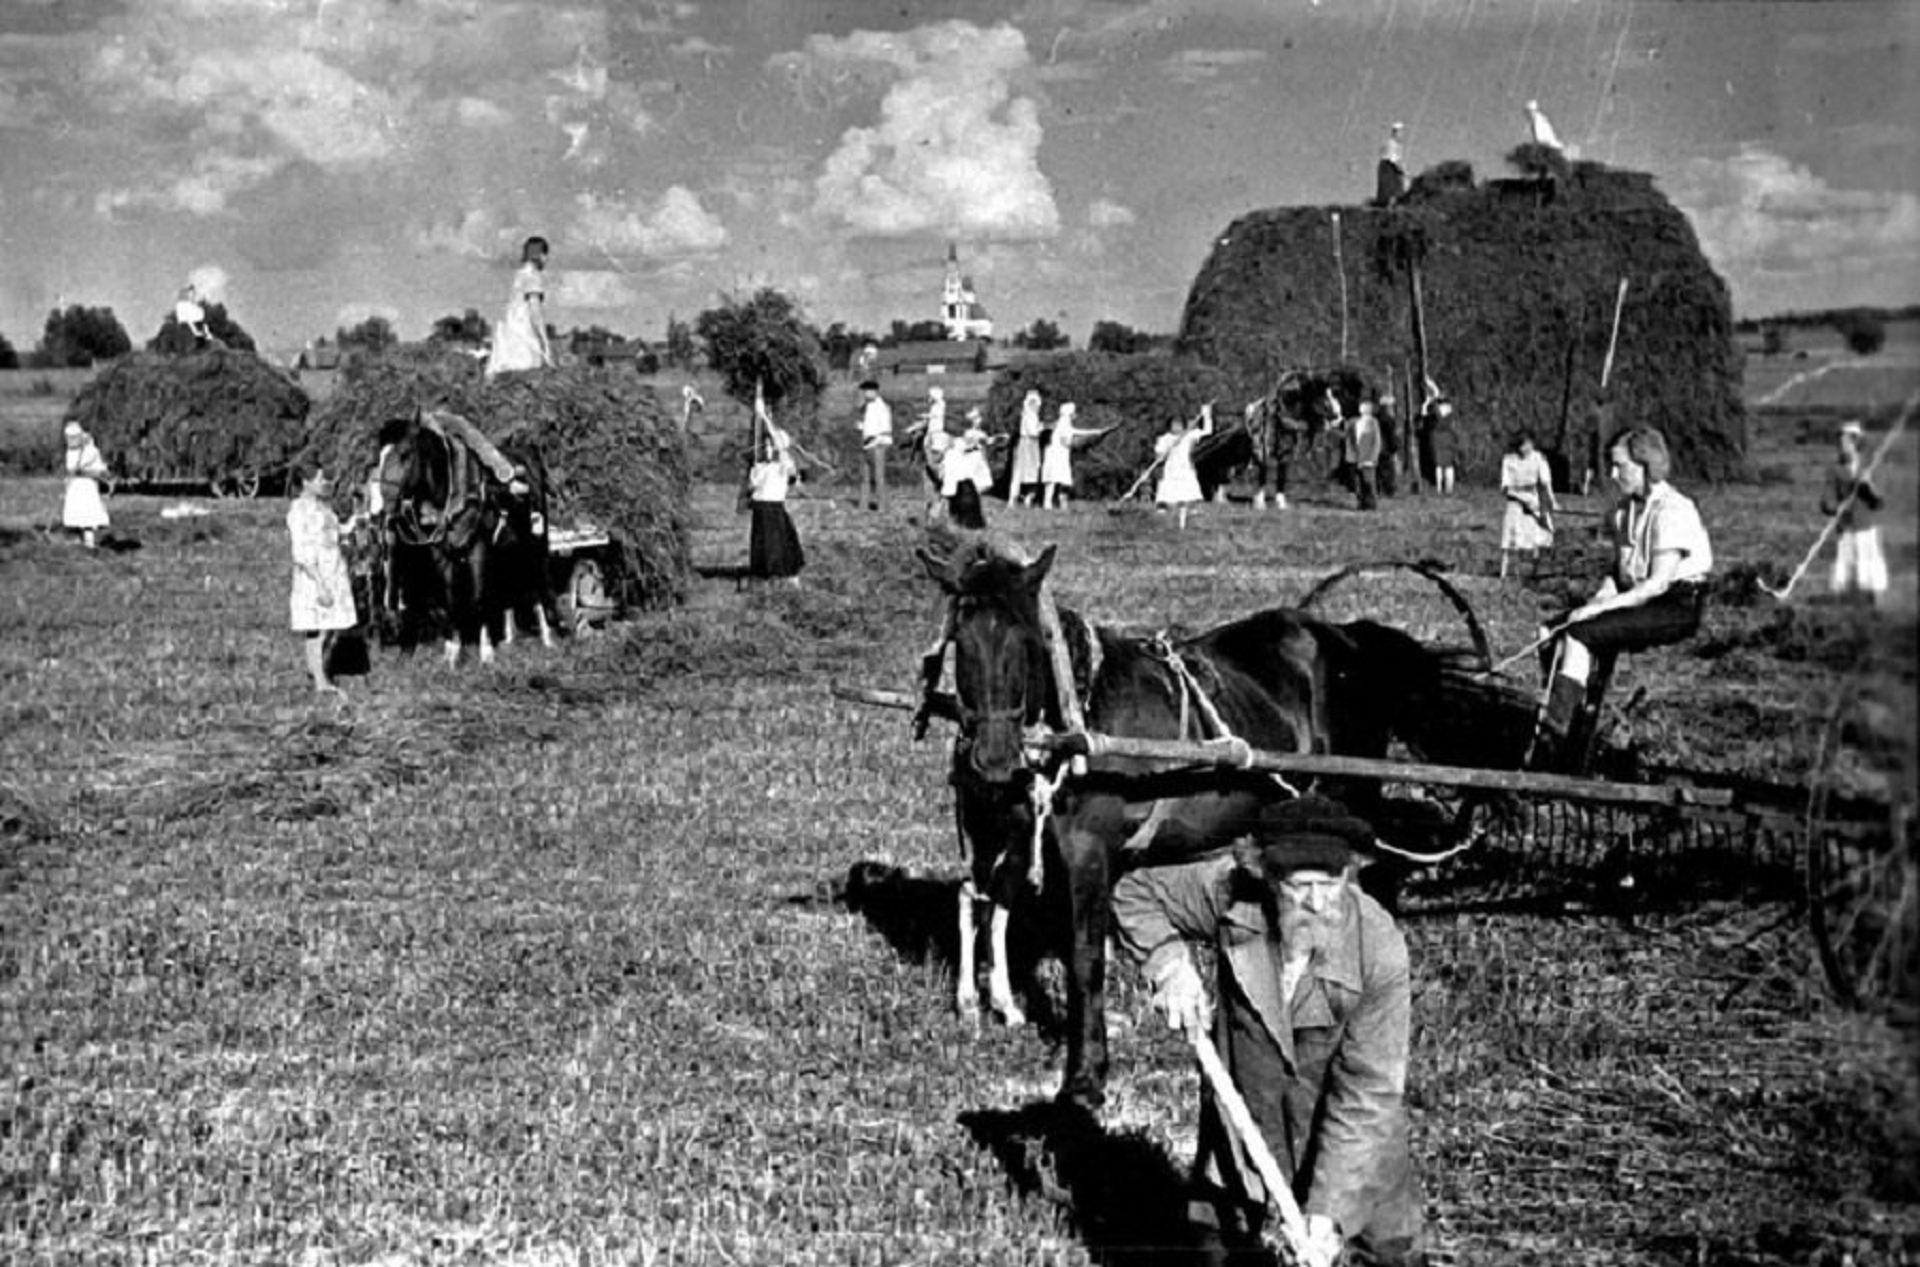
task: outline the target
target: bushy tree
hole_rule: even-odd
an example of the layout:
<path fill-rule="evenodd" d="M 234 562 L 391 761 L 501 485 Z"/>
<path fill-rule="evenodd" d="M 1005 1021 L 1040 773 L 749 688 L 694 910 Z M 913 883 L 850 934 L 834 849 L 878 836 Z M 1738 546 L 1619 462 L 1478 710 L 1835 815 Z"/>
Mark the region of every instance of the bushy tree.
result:
<path fill-rule="evenodd" d="M 1850 351 L 1859 356 L 1867 356 L 1878 352 L 1884 347 L 1887 336 L 1885 322 L 1877 312 L 1869 309 L 1853 309 L 1837 313 L 1832 324 L 1842 337 Z"/>
<path fill-rule="evenodd" d="M 4 335 L 0 335 L 0 370 L 11 370 L 19 368 L 20 358 L 15 348 Z"/>
<path fill-rule="evenodd" d="M 461 315 L 444 315 L 434 322 L 428 337 L 430 342 L 464 344 L 474 346 L 482 345 L 489 339 L 491 332 L 489 324 L 476 309 L 470 308 Z"/>
<path fill-rule="evenodd" d="M 664 360 L 667 365 L 684 370 L 694 369 L 698 353 L 692 326 L 670 313 L 667 324 L 664 342 Z"/>
<path fill-rule="evenodd" d="M 1151 336 L 1143 334 L 1121 323 L 1102 320 L 1096 322 L 1089 338 L 1088 347 L 1090 351 L 1119 355 L 1130 355 L 1147 350 L 1152 341 Z"/>
<path fill-rule="evenodd" d="M 351 328 L 338 328 L 334 341 L 343 350 L 357 348 L 378 353 L 397 344 L 398 338 L 390 322 L 384 316 L 372 315 Z"/>
<path fill-rule="evenodd" d="M 37 364 L 50 368 L 86 367 L 98 360 L 106 360 L 124 355 L 132 349 L 131 340 L 111 308 L 71 305 L 63 311 L 53 310 L 47 317 L 41 341 L 34 358 Z"/>
<path fill-rule="evenodd" d="M 1053 322 L 1042 318 L 1037 319 L 1026 328 L 1016 333 L 1013 341 L 1015 346 L 1038 351 L 1046 351 L 1068 348 L 1071 339 Z"/>
<path fill-rule="evenodd" d="M 694 329 L 705 350 L 707 362 L 722 377 L 729 395 L 750 403 L 759 384 L 772 407 L 789 398 L 817 396 L 825 382 L 825 358 L 819 337 L 792 298 L 772 288 L 763 288 L 744 301 L 727 297 L 719 307 L 699 313 Z"/>

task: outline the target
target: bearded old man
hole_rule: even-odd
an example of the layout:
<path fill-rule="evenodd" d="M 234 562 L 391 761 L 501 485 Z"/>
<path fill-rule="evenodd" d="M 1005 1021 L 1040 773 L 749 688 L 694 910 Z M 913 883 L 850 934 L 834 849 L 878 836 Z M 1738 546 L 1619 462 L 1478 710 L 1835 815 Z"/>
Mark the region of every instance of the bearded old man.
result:
<path fill-rule="evenodd" d="M 1410 1039 L 1411 989 L 1406 941 L 1390 916 L 1354 880 L 1374 841 L 1370 827 L 1329 798 L 1307 797 L 1270 807 L 1233 851 L 1183 864 L 1135 869 L 1120 880 L 1112 899 L 1118 940 L 1153 982 L 1155 1003 L 1172 1027 L 1194 1034 L 1208 1030 L 1270 1149 L 1289 1178 L 1307 1224 L 1310 1267 L 1327 1267 L 1350 1245 L 1381 1264 L 1424 1264 L 1421 1193 L 1411 1160 L 1404 1098 Z M 1269 1198 L 1243 1147 L 1226 1129 L 1221 1111 L 1210 1096 L 1202 1103 L 1193 1210 L 1217 1262 L 1237 1249 L 1255 1249 Z M 1188 946 L 1195 940 L 1213 945 L 1218 973 L 1213 1007 Z"/>

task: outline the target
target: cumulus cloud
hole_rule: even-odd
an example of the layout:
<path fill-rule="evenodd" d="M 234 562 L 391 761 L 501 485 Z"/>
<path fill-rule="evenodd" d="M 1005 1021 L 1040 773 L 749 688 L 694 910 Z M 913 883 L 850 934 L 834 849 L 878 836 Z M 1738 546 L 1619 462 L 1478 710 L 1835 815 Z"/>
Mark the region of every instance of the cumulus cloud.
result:
<path fill-rule="evenodd" d="M 725 226 L 702 206 L 698 196 L 683 186 L 669 186 L 650 211 L 641 211 L 621 202 L 602 199 L 589 192 L 575 197 L 575 213 L 568 237 L 590 248 L 616 255 L 636 254 L 650 258 L 712 253 L 728 241 Z"/>
<path fill-rule="evenodd" d="M 423 249 L 478 259 L 492 259 L 505 255 L 513 235 L 495 214 L 485 209 L 471 209 L 454 219 L 437 221 L 417 230 L 414 236 L 415 243 Z"/>
<path fill-rule="evenodd" d="M 1089 204 L 1087 211 L 1087 223 L 1091 228 L 1099 229 L 1121 227 L 1136 223 L 1138 217 L 1129 208 L 1101 197 Z"/>
<path fill-rule="evenodd" d="M 211 303 L 225 304 L 229 277 L 225 269 L 216 264 L 206 264 L 192 269 L 187 278 L 201 298 Z"/>
<path fill-rule="evenodd" d="M 214 216 L 226 210 L 230 196 L 260 184 L 284 166 L 283 159 L 263 157 L 245 158 L 213 149 L 196 155 L 188 171 L 144 186 L 109 188 L 97 194 L 93 203 L 97 215 L 112 219 L 134 211 L 182 212 L 194 216 Z"/>
<path fill-rule="evenodd" d="M 846 131 L 815 184 L 815 213 L 864 233 L 897 237 L 933 230 L 963 236 L 1025 238 L 1052 236 L 1060 226 L 1051 186 L 1037 163 L 1042 133 L 1034 100 L 1013 95 L 1012 79 L 1032 66 L 1024 35 L 1009 24 L 986 28 L 955 20 L 902 32 L 858 31 L 844 38 L 811 37 L 802 56 L 811 67 L 877 72 L 892 81 L 881 98 L 879 123 Z"/>
<path fill-rule="evenodd" d="M 1707 254 L 1728 278 L 1740 305 L 1775 306 L 1803 302 L 1797 295 L 1823 295 L 1838 275 L 1888 278 L 1888 300 L 1903 292 L 1909 300 L 1920 261 L 1920 197 L 1911 192 L 1835 188 L 1807 168 L 1756 145 L 1747 145 L 1729 159 L 1696 159 L 1687 164 L 1673 190 L 1675 202 L 1689 212 Z"/>

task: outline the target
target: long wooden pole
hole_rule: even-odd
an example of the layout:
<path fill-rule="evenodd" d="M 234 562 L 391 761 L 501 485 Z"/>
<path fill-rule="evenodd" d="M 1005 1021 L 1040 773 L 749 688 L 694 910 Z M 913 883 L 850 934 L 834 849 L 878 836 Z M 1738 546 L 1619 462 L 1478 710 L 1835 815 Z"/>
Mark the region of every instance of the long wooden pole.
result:
<path fill-rule="evenodd" d="M 1347 281 L 1344 270 L 1341 237 L 1341 220 L 1338 211 L 1330 212 L 1333 243 L 1334 261 L 1339 280 L 1341 321 L 1339 359 L 1344 365 L 1348 358 L 1349 305 Z"/>
<path fill-rule="evenodd" d="M 1619 282 L 1612 322 L 1609 342 L 1600 377 L 1600 386 L 1603 391 L 1609 383 L 1614 361 L 1624 304 L 1629 284 L 1629 277 L 1623 276 Z"/>
<path fill-rule="evenodd" d="M 1804 574 L 1822 550 L 1856 499 L 1861 487 L 1868 482 L 1901 433 L 1920 402 L 1920 394 L 1910 397 L 1894 425 L 1883 438 L 1849 494 L 1829 518 L 1821 533 L 1782 588 L 1777 590 L 1762 581 L 1759 586 L 1779 601 L 1786 602 Z"/>
<path fill-rule="evenodd" d="M 1305 1220 L 1287 1180 L 1243 1098 L 1232 1080 L 1211 1040 L 1202 1032 L 1189 1036 L 1205 1081 L 1230 1128 L 1239 1139 L 1267 1192 L 1268 1203 L 1279 1217 L 1281 1236 L 1294 1262 L 1304 1262 L 1308 1238 Z"/>

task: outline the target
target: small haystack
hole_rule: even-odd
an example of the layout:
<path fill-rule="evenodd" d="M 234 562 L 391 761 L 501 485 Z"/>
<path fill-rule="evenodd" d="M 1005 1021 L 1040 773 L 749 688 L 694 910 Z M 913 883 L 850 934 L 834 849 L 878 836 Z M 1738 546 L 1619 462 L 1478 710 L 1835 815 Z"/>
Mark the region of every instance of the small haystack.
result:
<path fill-rule="evenodd" d="M 496 442 L 522 441 L 539 449 L 549 469 L 554 524 L 590 523 L 611 533 L 622 545 L 622 601 L 636 607 L 663 607 L 682 600 L 691 575 L 687 468 L 677 417 L 663 407 L 654 391 L 630 374 L 586 365 L 504 375 L 488 382 L 473 359 L 455 354 L 442 357 L 377 358 L 356 364 L 313 418 L 307 454 L 340 472 L 344 497 L 369 474 L 377 455 L 376 437 L 382 422 L 430 408 L 462 414 Z"/>
<path fill-rule="evenodd" d="M 1667 433 L 1680 475 L 1690 480 L 1735 478 L 1745 470 L 1746 426 L 1729 292 L 1702 253 L 1692 226 L 1645 175 L 1581 161 L 1533 177 L 1475 183 L 1465 164 L 1445 164 L 1422 176 L 1394 207 L 1275 207 L 1247 213 L 1226 229 L 1192 285 L 1182 320 L 1179 351 L 1223 368 L 1247 394 L 1255 394 L 1282 369 L 1345 360 L 1398 387 L 1403 420 L 1418 406 L 1416 326 L 1424 339 L 1428 371 L 1455 403 L 1463 478 L 1494 479 L 1509 432 L 1529 426 L 1546 450 L 1577 470 L 1591 459 L 1595 428 L 1649 422 Z M 1596 417 L 1595 397 L 1607 371 L 1611 418 Z M 1612 364 L 1606 363 L 1618 303 L 1619 329 Z"/>
<path fill-rule="evenodd" d="M 249 351 L 215 348 L 183 356 L 136 353 L 122 358 L 79 391 L 65 417 L 90 431 L 116 477 L 139 482 L 206 482 L 216 491 L 253 492 L 283 483 L 291 461 L 303 444 L 310 405 L 307 395 L 288 375 Z"/>

